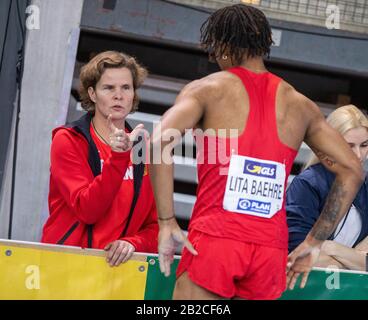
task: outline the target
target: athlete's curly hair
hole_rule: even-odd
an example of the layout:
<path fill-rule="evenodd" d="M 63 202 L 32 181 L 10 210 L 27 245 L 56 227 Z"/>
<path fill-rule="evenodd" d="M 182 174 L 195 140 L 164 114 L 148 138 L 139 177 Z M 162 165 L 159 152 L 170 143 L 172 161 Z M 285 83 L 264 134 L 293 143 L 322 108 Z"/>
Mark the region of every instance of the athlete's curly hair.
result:
<path fill-rule="evenodd" d="M 272 43 L 271 28 L 263 12 L 254 7 L 243 4 L 238 4 L 225 7 L 216 11 L 205 21 L 201 27 L 201 44 L 205 50 L 209 53 L 211 58 L 217 57 L 221 57 L 228 48 L 230 56 L 235 64 L 240 64 L 245 57 L 265 56 L 269 56 Z"/>

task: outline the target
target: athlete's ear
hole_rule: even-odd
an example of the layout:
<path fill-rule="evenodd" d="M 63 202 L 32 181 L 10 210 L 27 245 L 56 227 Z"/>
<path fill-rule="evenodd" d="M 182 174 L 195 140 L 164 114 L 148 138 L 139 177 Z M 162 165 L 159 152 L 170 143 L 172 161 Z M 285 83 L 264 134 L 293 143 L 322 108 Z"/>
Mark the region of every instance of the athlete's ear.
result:
<path fill-rule="evenodd" d="M 225 48 L 224 51 L 216 53 L 216 61 L 219 66 L 221 70 L 226 70 L 234 66 L 232 57 L 230 56 L 230 52 L 228 48 Z"/>
<path fill-rule="evenodd" d="M 219 54 L 218 59 L 222 60 L 223 62 L 227 63 L 232 61 L 229 48 L 226 46 L 223 50 L 221 54 Z"/>
<path fill-rule="evenodd" d="M 218 62 L 222 70 L 226 69 L 225 70 L 233 67 L 239 65 L 236 60 L 235 60 L 233 55 L 231 55 L 231 52 L 228 46 L 226 46 L 221 56 L 218 57 Z"/>

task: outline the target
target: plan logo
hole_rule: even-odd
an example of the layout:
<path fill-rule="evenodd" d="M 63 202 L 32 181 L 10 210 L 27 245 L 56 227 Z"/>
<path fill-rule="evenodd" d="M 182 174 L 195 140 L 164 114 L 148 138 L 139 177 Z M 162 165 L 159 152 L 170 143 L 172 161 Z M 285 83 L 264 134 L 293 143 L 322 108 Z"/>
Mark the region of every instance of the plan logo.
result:
<path fill-rule="evenodd" d="M 271 203 L 262 202 L 254 200 L 243 199 L 239 199 L 238 205 L 237 208 L 239 210 L 257 213 L 259 214 L 263 214 L 267 215 L 270 214 L 271 208 Z"/>

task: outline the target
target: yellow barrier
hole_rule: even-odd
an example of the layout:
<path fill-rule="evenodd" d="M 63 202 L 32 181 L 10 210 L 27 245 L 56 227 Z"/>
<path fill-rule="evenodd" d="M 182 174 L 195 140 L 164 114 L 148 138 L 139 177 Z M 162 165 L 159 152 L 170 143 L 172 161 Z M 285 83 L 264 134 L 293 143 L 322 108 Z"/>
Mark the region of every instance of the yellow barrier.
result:
<path fill-rule="evenodd" d="M 100 250 L 93 250 L 70 247 L 0 240 L 0 299 L 127 299 L 144 299 L 148 267 L 146 260 L 146 255 L 135 254 L 132 259 L 118 267 L 110 267 L 107 263 L 105 257 L 106 253 Z"/>

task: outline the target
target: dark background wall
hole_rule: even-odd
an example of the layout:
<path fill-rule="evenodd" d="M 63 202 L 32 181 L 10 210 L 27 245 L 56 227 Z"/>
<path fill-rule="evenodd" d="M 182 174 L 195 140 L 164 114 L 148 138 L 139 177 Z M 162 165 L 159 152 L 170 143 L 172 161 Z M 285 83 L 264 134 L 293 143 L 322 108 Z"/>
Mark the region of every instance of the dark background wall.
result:
<path fill-rule="evenodd" d="M 15 103 L 20 74 L 25 31 L 25 11 L 29 0 L 1 0 L 0 3 L 0 98 L 0 187 L 0 192 L 3 179 L 5 162 L 6 161 L 13 115 L 16 107 Z"/>

